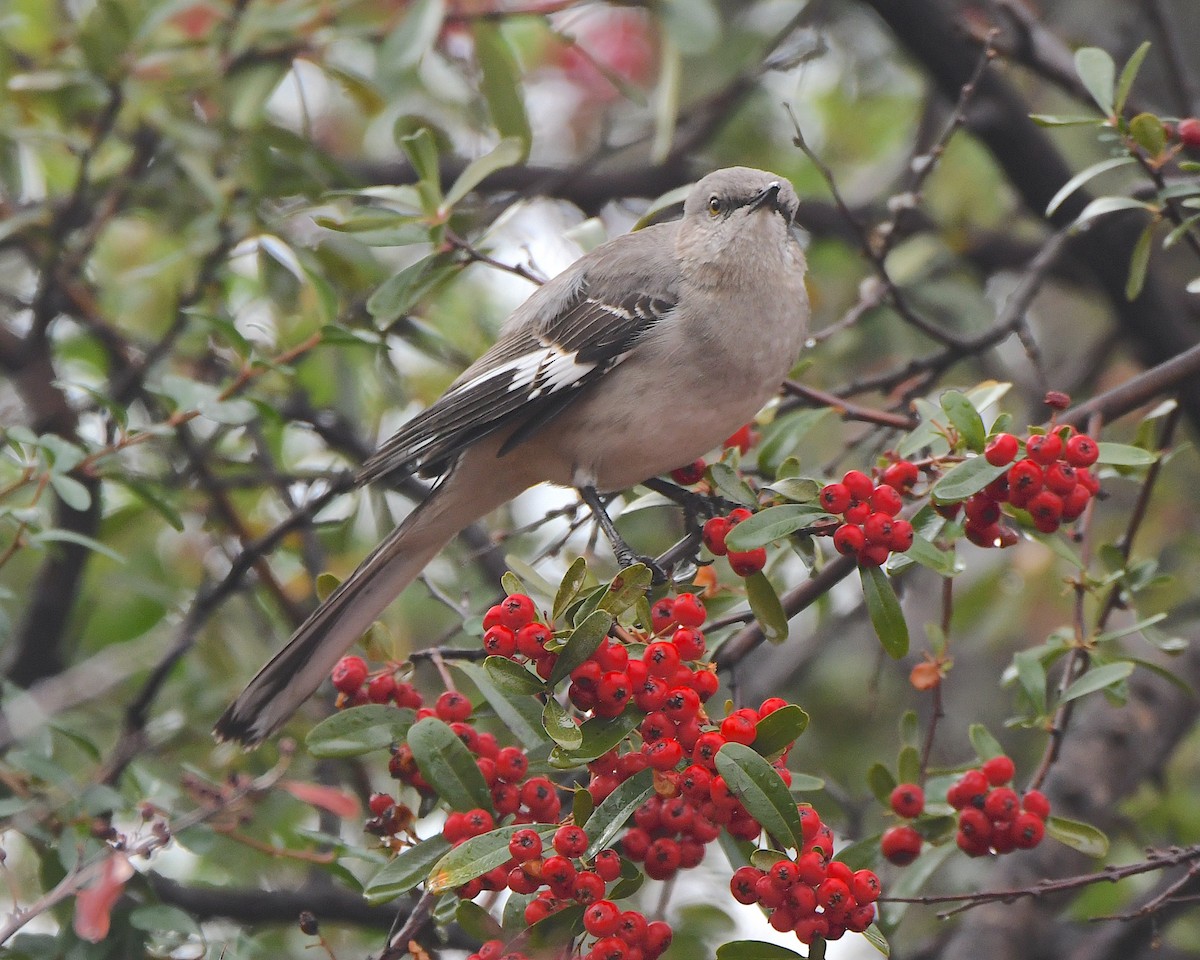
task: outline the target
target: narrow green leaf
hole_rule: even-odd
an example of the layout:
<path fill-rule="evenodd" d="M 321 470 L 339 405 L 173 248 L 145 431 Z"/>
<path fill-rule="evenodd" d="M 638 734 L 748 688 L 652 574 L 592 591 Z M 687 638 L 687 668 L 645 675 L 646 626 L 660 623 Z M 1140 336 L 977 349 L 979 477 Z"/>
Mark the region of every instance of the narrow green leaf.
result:
<path fill-rule="evenodd" d="M 1097 126 L 1101 124 L 1094 116 L 1086 117 L 1065 117 L 1041 114 L 1031 114 L 1030 118 L 1035 124 L 1045 127 L 1072 126 Z"/>
<path fill-rule="evenodd" d="M 622 742 L 641 721 L 645 715 L 635 709 L 628 709 L 616 718 L 593 717 L 585 721 L 581 728 L 583 735 L 583 744 L 575 750 L 568 751 L 556 746 L 547 760 L 553 766 L 560 769 L 570 769 L 591 761 L 599 757 Z"/>
<path fill-rule="evenodd" d="M 905 745 L 898 751 L 897 770 L 897 776 L 901 783 L 917 783 L 920 778 L 920 754 L 916 747 Z"/>
<path fill-rule="evenodd" d="M 571 714 L 553 696 L 546 699 L 542 714 L 542 724 L 548 735 L 560 746 L 567 750 L 575 750 L 582 744 L 583 736 L 580 726 L 575 723 Z"/>
<path fill-rule="evenodd" d="M 437 147 L 433 137 L 429 130 L 423 127 L 416 132 L 400 138 L 400 145 L 408 156 L 417 177 L 416 187 L 421 200 L 422 211 L 428 215 L 435 215 L 438 211 L 441 201 L 441 189 Z"/>
<path fill-rule="evenodd" d="M 736 940 L 725 943 L 716 949 L 716 960 L 804 960 L 804 955 L 778 944 L 751 940 Z"/>
<path fill-rule="evenodd" d="M 1151 207 L 1145 203 L 1130 197 L 1114 196 L 1108 196 L 1099 198 L 1090 202 L 1073 222 L 1073 226 L 1078 227 L 1099 216 L 1120 211 L 1138 209 L 1151 212 Z"/>
<path fill-rule="evenodd" d="M 578 824 L 585 824 L 595 810 L 595 803 L 590 792 L 584 786 L 577 786 L 573 793 L 571 806 L 574 822 Z"/>
<path fill-rule="evenodd" d="M 520 161 L 528 155 L 531 133 L 525 109 L 517 64 L 510 47 L 499 28 L 483 19 L 477 19 L 474 24 L 475 54 L 480 66 L 482 75 L 480 87 L 487 104 L 494 125 L 502 137 L 515 139 L 522 147 Z"/>
<path fill-rule="evenodd" d="M 722 462 L 716 462 L 709 465 L 706 472 L 715 492 L 728 499 L 745 506 L 753 508 L 757 506 L 757 498 L 754 492 L 730 465 Z"/>
<path fill-rule="evenodd" d="M 496 688 L 504 693 L 519 696 L 529 696 L 545 692 L 546 685 L 543 680 L 524 665 L 500 656 L 488 656 L 483 663 L 484 669 Z"/>
<path fill-rule="evenodd" d="M 488 153 L 472 161 L 462 172 L 447 192 L 443 202 L 446 208 L 451 208 L 460 201 L 489 176 L 499 170 L 516 164 L 523 160 L 526 150 L 525 144 L 516 137 L 505 137 Z"/>
<path fill-rule="evenodd" d="M 1144 286 L 1151 254 L 1154 229 L 1154 222 L 1150 221 L 1142 231 L 1132 251 L 1125 290 L 1126 299 L 1133 302 L 1140 294 Z"/>
<path fill-rule="evenodd" d="M 445 893 L 471 880 L 508 861 L 511 857 L 508 846 L 513 834 L 522 829 L 533 828 L 545 839 L 553 835 L 559 825 L 512 824 L 469 839 L 452 848 L 433 865 L 428 877 L 428 889 L 435 894 Z"/>
<path fill-rule="evenodd" d="M 585 559 L 579 556 L 572 563 L 563 577 L 556 592 L 552 607 L 552 622 L 558 622 L 577 597 L 587 578 L 587 567 Z"/>
<path fill-rule="evenodd" d="M 604 610 L 594 610 L 573 630 L 564 647 L 560 652 L 549 679 L 549 685 L 552 687 L 587 660 L 602 643 L 613 623 L 613 614 Z"/>
<path fill-rule="evenodd" d="M 1085 183 L 1097 176 L 1110 170 L 1137 163 L 1133 157 L 1126 155 L 1118 157 L 1111 158 L 1092 164 L 1068 180 L 1056 193 L 1048 203 L 1045 212 L 1046 216 L 1052 216 L 1066 198 L 1075 192 Z"/>
<path fill-rule="evenodd" d="M 408 9 L 392 31 L 384 40 L 379 50 L 378 63 L 382 69 L 393 74 L 407 70 L 417 65 L 427 52 L 431 50 L 437 38 L 445 13 L 445 0 L 416 0 Z"/>
<path fill-rule="evenodd" d="M 1089 670 L 1069 685 L 1062 697 L 1062 702 L 1067 702 L 1114 685 L 1128 678 L 1135 669 L 1135 665 L 1127 660 L 1103 665 Z"/>
<path fill-rule="evenodd" d="M 788 618 L 773 586 L 765 574 L 760 571 L 744 579 L 747 596 L 750 606 L 767 640 L 773 643 L 783 642 L 788 637 Z"/>
<path fill-rule="evenodd" d="M 984 725 L 976 723 L 969 726 L 969 738 L 978 758 L 982 761 L 986 761 L 994 757 L 1004 755 L 1005 751 L 1002 746 Z"/>
<path fill-rule="evenodd" d="M 807 728 L 810 716 L 796 704 L 789 704 L 759 720 L 756 729 L 756 736 L 752 745 L 755 751 L 768 758 L 773 758 L 793 743 Z"/>
<path fill-rule="evenodd" d="M 486 666 L 464 661 L 452 661 L 452 666 L 467 676 L 492 708 L 498 718 L 517 738 L 528 749 L 540 748 L 547 743 L 541 719 L 541 703 L 537 697 L 529 694 L 508 693 L 494 682 Z"/>
<path fill-rule="evenodd" d="M 583 825 L 589 837 L 589 846 L 583 857 L 589 859 L 608 846 L 622 829 L 637 808 L 654 793 L 653 771 L 646 768 L 623 782 L 595 809 Z"/>
<path fill-rule="evenodd" d="M 491 810 L 492 803 L 490 791 L 472 753 L 446 723 L 434 717 L 428 717 L 419 721 L 410 728 L 407 739 L 421 774 L 441 797 L 454 809 L 464 811 L 476 808 Z"/>
<path fill-rule="evenodd" d="M 1109 848 L 1108 838 L 1104 833 L 1092 825 L 1052 815 L 1046 822 L 1046 831 L 1048 835 L 1069 847 L 1088 856 L 1099 858 L 1106 856 Z"/>
<path fill-rule="evenodd" d="M 793 794 L 819 791 L 825 789 L 825 781 L 821 778 L 793 771 L 790 789 Z"/>
<path fill-rule="evenodd" d="M 932 492 L 933 499 L 939 503 L 951 503 L 963 500 L 987 486 L 993 480 L 1007 472 L 1009 466 L 993 466 L 983 457 L 972 457 L 957 465 L 941 477 L 933 487 Z"/>
<path fill-rule="evenodd" d="M 118 563 L 126 564 L 126 557 L 100 541 L 86 535 L 73 530 L 62 528 L 50 528 L 29 536 L 29 542 L 37 544 L 53 542 L 67 542 L 77 544 L 104 556 Z"/>
<path fill-rule="evenodd" d="M 1101 441 L 1098 445 L 1099 451 L 1098 463 L 1117 466 L 1142 467 L 1152 465 L 1158 458 L 1158 454 L 1130 445 Z"/>
<path fill-rule="evenodd" d="M 899 721 L 899 739 L 902 744 L 915 747 L 919 746 L 921 742 L 921 735 L 919 719 L 915 710 L 906 710 L 902 715 Z"/>
<path fill-rule="evenodd" d="M 340 711 L 321 721 L 308 732 L 305 739 L 306 748 L 312 756 L 322 758 L 354 756 L 385 748 L 404 739 L 414 721 L 415 711 L 379 704 L 367 704 Z"/>
<path fill-rule="evenodd" d="M 1151 41 L 1144 41 L 1134 52 L 1127 61 L 1121 72 L 1116 85 L 1114 101 L 1114 112 L 1118 114 L 1122 113 L 1136 77 L 1147 54 L 1151 47 Z"/>
<path fill-rule="evenodd" d="M 1164 238 L 1162 245 L 1163 250 L 1169 249 L 1179 242 L 1183 236 L 1193 229 L 1200 220 L 1200 214 L 1195 214 L 1190 216 L 1177 226 L 1172 229 Z"/>
<path fill-rule="evenodd" d="M 1115 99 L 1115 65 L 1110 55 L 1102 49 L 1094 47 L 1084 47 L 1075 52 L 1075 67 L 1083 85 L 1106 116 L 1114 115 Z"/>
<path fill-rule="evenodd" d="M 768 545 L 789 536 L 798 530 L 809 528 L 820 522 L 833 519 L 832 515 L 816 506 L 807 504 L 784 504 L 766 508 L 737 524 L 728 534 L 726 542 L 730 550 L 745 551 Z"/>
<path fill-rule="evenodd" d="M 503 938 L 503 930 L 501 926 L 489 912 L 481 906 L 473 901 L 467 900 L 459 900 L 455 912 L 455 922 L 465 933 L 480 942 Z"/>
<path fill-rule="evenodd" d="M 872 923 L 863 934 L 863 938 L 885 958 L 890 957 L 890 946 L 886 938 L 883 933 L 876 924 Z"/>
<path fill-rule="evenodd" d="M 651 586 L 653 575 L 649 567 L 640 563 L 635 563 L 619 572 L 613 579 L 597 605 L 597 611 L 605 611 L 615 616 L 619 616 L 635 604 L 640 597 L 644 597 Z"/>
<path fill-rule="evenodd" d="M 763 489 L 776 494 L 781 497 L 794 503 L 809 503 L 815 500 L 819 494 L 821 485 L 811 478 L 796 476 L 785 476 L 771 483 L 763 485 Z M 797 461 L 789 459 L 785 464 L 796 464 Z"/>
<path fill-rule="evenodd" d="M 954 552 L 941 549 L 920 535 L 914 535 L 912 545 L 902 555 L 943 576 L 955 576 L 959 571 Z"/>
<path fill-rule="evenodd" d="M 899 602 L 888 578 L 878 567 L 859 566 L 859 569 L 868 615 L 886 653 L 895 659 L 903 657 L 909 650 L 909 633 Z"/>
<path fill-rule="evenodd" d="M 439 255 L 433 255 L 419 260 L 389 277 L 367 298 L 366 307 L 371 316 L 380 324 L 390 323 L 406 313 L 418 302 L 458 269 L 445 263 Z"/>
<path fill-rule="evenodd" d="M 431 867 L 441 859 L 451 848 L 451 844 L 438 832 L 431 837 L 403 851 L 387 864 L 369 881 L 364 890 L 364 895 L 369 903 L 378 904 L 393 900 L 414 888 L 426 878 Z"/>
<path fill-rule="evenodd" d="M 951 390 L 943 393 L 940 398 L 940 403 L 954 428 L 970 450 L 979 453 L 983 452 L 987 434 L 981 417 L 974 405 L 962 392 Z"/>
<path fill-rule="evenodd" d="M 777 844 L 784 848 L 801 846 L 803 842 L 801 827 L 796 805 L 778 773 L 766 760 L 751 748 L 737 742 L 729 742 L 724 745 L 716 756 L 717 771 L 724 778 L 732 793 L 739 798 L 751 815 L 755 817 Z"/>

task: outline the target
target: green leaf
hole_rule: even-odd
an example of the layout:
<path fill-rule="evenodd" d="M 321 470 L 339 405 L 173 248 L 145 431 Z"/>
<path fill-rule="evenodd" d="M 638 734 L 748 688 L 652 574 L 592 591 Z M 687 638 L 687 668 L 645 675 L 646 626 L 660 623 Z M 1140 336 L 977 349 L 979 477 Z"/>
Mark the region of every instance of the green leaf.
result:
<path fill-rule="evenodd" d="M 825 781 L 821 778 L 793 771 L 790 789 L 793 794 L 819 791 L 825 788 Z"/>
<path fill-rule="evenodd" d="M 553 697 L 548 697 L 542 712 L 542 724 L 548 735 L 560 746 L 567 750 L 575 750 L 582 744 L 583 736 L 580 726 L 576 724 L 571 714 Z"/>
<path fill-rule="evenodd" d="M 1085 88 L 1106 116 L 1113 116 L 1115 107 L 1115 65 L 1110 55 L 1102 49 L 1094 47 L 1085 47 L 1077 50 L 1074 58 L 1076 70 Z"/>
<path fill-rule="evenodd" d="M 529 694 L 508 693 L 494 683 L 486 667 L 464 661 L 452 661 L 453 667 L 467 676 L 491 706 L 497 717 L 517 738 L 528 750 L 544 746 L 546 741 L 541 715 L 541 704 L 537 697 Z"/>
<path fill-rule="evenodd" d="M 1056 193 L 1047 205 L 1045 212 L 1046 216 L 1051 216 L 1059 207 L 1063 201 L 1091 179 L 1109 170 L 1136 163 L 1133 157 L 1127 155 L 1104 160 L 1091 165 L 1068 180 Z"/>
<path fill-rule="evenodd" d="M 79 481 L 63 473 L 51 472 L 49 476 L 49 481 L 55 492 L 65 505 L 78 512 L 87 511 L 91 503 L 91 494 L 88 488 Z"/>
<path fill-rule="evenodd" d="M 481 91 L 487 103 L 492 122 L 503 138 L 514 138 L 522 145 L 521 161 L 528 155 L 531 133 L 522 95 L 518 68 L 509 44 L 496 26 L 482 19 L 477 19 L 474 24 L 475 54 L 481 69 Z"/>
<path fill-rule="evenodd" d="M 716 462 L 709 465 L 706 472 L 715 492 L 727 499 L 748 507 L 753 508 L 757 506 L 757 497 L 754 492 L 729 464 L 722 462 Z"/>
<path fill-rule="evenodd" d="M 968 731 L 970 740 L 978 758 L 982 761 L 986 761 L 994 757 L 1005 755 L 1003 747 L 987 729 L 984 725 L 976 723 L 970 725 Z"/>
<path fill-rule="evenodd" d="M 1050 816 L 1046 822 L 1046 830 L 1047 834 L 1065 845 L 1090 857 L 1099 858 L 1106 856 L 1109 848 L 1108 839 L 1104 833 L 1095 827 L 1088 824 L 1057 816 Z"/>
<path fill-rule="evenodd" d="M 1158 454 L 1134 446 L 1109 442 L 1098 443 L 1099 452 L 1098 463 L 1116 466 L 1143 467 L 1153 464 L 1158 458 Z"/>
<path fill-rule="evenodd" d="M 865 940 L 881 954 L 885 958 L 890 957 L 890 946 L 886 938 L 883 933 L 875 923 L 872 923 L 862 935 Z"/>
<path fill-rule="evenodd" d="M 788 638 L 788 618 L 772 584 L 763 572 L 759 571 L 744 579 L 748 602 L 765 638 L 772 643 L 780 643 Z"/>
<path fill-rule="evenodd" d="M 993 466 L 983 457 L 973 457 L 958 464 L 939 479 L 931 490 L 935 503 L 951 503 L 960 501 L 981 490 L 998 477 L 1007 472 L 1010 466 Z"/>
<path fill-rule="evenodd" d="M 484 670 L 497 689 L 503 693 L 518 696 L 529 696 L 545 692 L 546 684 L 542 679 L 523 665 L 505 657 L 489 656 L 483 662 Z"/>
<path fill-rule="evenodd" d="M 1140 209 L 1152 213 L 1152 209 L 1148 204 L 1130 197 L 1114 196 L 1108 196 L 1099 198 L 1090 202 L 1073 222 L 1072 226 L 1078 227 L 1099 216 L 1124 210 Z"/>
<path fill-rule="evenodd" d="M 354 756 L 386 748 L 392 744 L 404 740 L 414 720 L 415 711 L 379 704 L 368 704 L 340 711 L 321 721 L 308 732 L 305 739 L 306 748 L 312 756 L 322 758 Z"/>
<path fill-rule="evenodd" d="M 544 839 L 550 837 L 558 828 L 558 824 L 542 827 L 535 824 L 512 824 L 469 839 L 452 848 L 433 865 L 428 877 L 428 889 L 435 894 L 445 893 L 507 862 L 511 856 L 508 845 L 513 835 L 521 829 L 535 829 Z"/>
<path fill-rule="evenodd" d="M 981 453 L 984 448 L 987 434 L 981 417 L 972 403 L 962 392 L 951 390 L 941 394 L 940 404 L 955 429 L 968 448 L 977 453 Z"/>
<path fill-rule="evenodd" d="M 409 7 L 396 26 L 384 40 L 379 50 L 377 61 L 381 69 L 392 75 L 411 69 L 431 50 L 438 36 L 445 14 L 445 0 L 416 0 Z"/>
<path fill-rule="evenodd" d="M 1045 127 L 1070 126 L 1097 126 L 1101 123 L 1094 116 L 1084 117 L 1068 117 L 1040 114 L 1031 114 L 1030 118 L 1035 124 Z"/>
<path fill-rule="evenodd" d="M 596 606 L 597 611 L 605 611 L 615 616 L 619 616 L 635 604 L 641 598 L 645 597 L 652 583 L 653 575 L 649 567 L 640 563 L 635 563 L 620 571 L 613 579 Z"/>
<path fill-rule="evenodd" d="M 1129 58 L 1122 70 L 1116 85 L 1114 101 L 1114 112 L 1118 114 L 1122 113 L 1127 99 L 1140 68 L 1151 46 L 1151 41 L 1144 41 Z"/>
<path fill-rule="evenodd" d="M 798 530 L 809 528 L 822 521 L 836 519 L 832 515 L 816 506 L 804 504 L 785 504 L 766 508 L 739 523 L 727 534 L 726 543 L 731 551 L 745 551 L 768 545 L 785 538 Z"/>
<path fill-rule="evenodd" d="M 115 562 L 123 564 L 127 562 L 126 557 L 100 541 L 86 535 L 73 530 L 62 528 L 49 528 L 29 537 L 29 542 L 35 544 L 54 542 L 67 542 L 79 545 L 107 557 Z"/>
<path fill-rule="evenodd" d="M 760 719 L 756 727 L 756 736 L 752 745 L 754 750 L 765 757 L 772 759 L 793 743 L 807 728 L 810 716 L 796 704 L 789 704 Z"/>
<path fill-rule="evenodd" d="M 1097 691 L 1110 687 L 1128 678 L 1136 668 L 1134 663 L 1127 661 L 1121 661 L 1092 668 L 1071 683 L 1061 698 L 1061 702 L 1067 702 Z"/>
<path fill-rule="evenodd" d="M 549 679 L 549 683 L 552 687 L 591 657 L 592 653 L 601 645 L 613 623 L 614 615 L 606 610 L 593 610 L 572 632 L 564 647 L 560 652 Z"/>
<path fill-rule="evenodd" d="M 897 776 L 901 783 L 917 783 L 920 778 L 920 753 L 914 746 L 904 745 L 898 753 L 897 768 Z"/>
<path fill-rule="evenodd" d="M 437 145 L 429 129 L 423 127 L 415 132 L 400 138 L 399 143 L 409 158 L 417 177 L 416 189 L 421 200 L 422 211 L 428 216 L 433 216 L 438 213 L 441 202 L 441 187 Z"/>
<path fill-rule="evenodd" d="M 580 729 L 583 733 L 583 744 L 576 749 L 569 751 L 557 746 L 551 753 L 548 762 L 553 766 L 560 769 L 570 769 L 591 761 L 599 757 L 622 742 L 641 721 L 645 715 L 635 709 L 628 709 L 616 718 L 592 717 L 585 721 Z"/>
<path fill-rule="evenodd" d="M 802 439 L 831 415 L 831 410 L 825 407 L 793 411 L 775 418 L 764 430 L 757 448 L 759 469 L 768 474 L 775 472 L 786 458 L 795 454 L 799 448 Z"/>
<path fill-rule="evenodd" d="M 369 881 L 364 890 L 364 895 L 369 903 L 378 904 L 391 901 L 413 889 L 425 879 L 433 865 L 439 861 L 451 848 L 451 844 L 438 832 L 433 836 L 403 851 L 387 864 Z"/>
<path fill-rule="evenodd" d="M 1139 296 L 1143 288 L 1147 274 L 1150 258 L 1155 224 L 1152 220 L 1142 231 L 1132 251 L 1125 291 L 1126 299 L 1132 302 Z"/>
<path fill-rule="evenodd" d="M 165 931 L 182 933 L 192 936 L 201 936 L 201 929 L 193 917 L 180 908 L 162 904 L 149 904 L 137 907 L 130 913 L 129 922 L 133 928 L 145 931 Z"/>
<path fill-rule="evenodd" d="M 459 268 L 446 262 L 442 255 L 432 255 L 423 258 L 404 268 L 384 281 L 367 299 L 366 307 L 371 316 L 380 324 L 390 323 L 410 311 L 412 307 L 433 290 Z"/>
<path fill-rule="evenodd" d="M 552 609 L 552 622 L 558 622 L 575 600 L 587 579 L 587 567 L 585 559 L 579 556 L 572 563 L 563 577 L 554 598 Z"/>
<path fill-rule="evenodd" d="M 591 859 L 601 850 L 607 847 L 622 829 L 637 808 L 654 793 L 653 771 L 646 768 L 623 782 L 593 811 L 584 825 L 589 838 L 589 846 L 584 855 L 585 859 Z"/>
<path fill-rule="evenodd" d="M 446 208 L 451 208 L 460 201 L 485 179 L 497 171 L 516 164 L 523 160 L 526 152 L 526 145 L 516 137 L 505 137 L 488 153 L 472 161 L 462 172 L 447 192 L 443 202 Z"/>
<path fill-rule="evenodd" d="M 595 802 L 590 792 L 584 786 L 578 786 L 574 791 L 571 805 L 574 822 L 578 824 L 585 824 L 595 809 Z"/>
<path fill-rule="evenodd" d="M 736 940 L 725 943 L 716 949 L 716 960 L 804 960 L 804 955 L 778 944 L 751 940 Z"/>
<path fill-rule="evenodd" d="M 803 838 L 796 804 L 778 773 L 771 764 L 751 748 L 737 742 L 729 742 L 722 747 L 716 757 L 717 771 L 725 780 L 731 791 L 780 846 L 784 848 L 802 846 Z"/>
<path fill-rule="evenodd" d="M 942 576 L 955 576 L 959 571 L 954 552 L 941 549 L 922 536 L 914 534 L 913 543 L 901 556 L 910 559 L 935 572 Z"/>
<path fill-rule="evenodd" d="M 471 752 L 446 723 L 434 717 L 428 717 L 415 723 L 409 731 L 407 740 L 421 773 L 438 795 L 455 810 L 465 811 L 476 808 L 492 809 L 491 793 Z"/>
<path fill-rule="evenodd" d="M 763 489 L 776 494 L 784 499 L 797 503 L 808 503 L 815 500 L 819 494 L 821 485 L 811 478 L 796 476 L 786 476 L 768 484 L 763 485 Z M 796 464 L 795 460 L 788 460 L 786 464 Z"/>
<path fill-rule="evenodd" d="M 503 938 L 503 930 L 500 924 L 488 911 L 478 904 L 469 900 L 460 900 L 455 911 L 455 922 L 467 935 L 480 942 Z"/>
<path fill-rule="evenodd" d="M 860 566 L 859 570 L 867 609 L 870 619 L 883 648 L 887 654 L 895 659 L 903 657 L 909 650 L 909 632 L 899 602 L 888 578 L 878 567 Z"/>

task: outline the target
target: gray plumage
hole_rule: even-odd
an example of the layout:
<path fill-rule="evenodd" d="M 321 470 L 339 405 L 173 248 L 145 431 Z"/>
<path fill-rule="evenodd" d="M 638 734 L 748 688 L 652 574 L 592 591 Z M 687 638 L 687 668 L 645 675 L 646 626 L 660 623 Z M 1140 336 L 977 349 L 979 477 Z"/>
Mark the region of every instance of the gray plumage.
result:
<path fill-rule="evenodd" d="M 790 229 L 799 202 L 790 183 L 763 171 L 736 166 L 709 174 L 690 191 L 681 220 L 645 228 L 597 247 L 539 289 L 505 322 L 495 345 L 458 377 L 441 398 L 399 430 L 364 464 L 358 478 L 363 484 L 402 470 L 443 477 L 429 497 L 400 524 L 305 622 L 220 718 L 214 734 L 253 746 L 278 729 L 316 688 L 350 646 L 456 533 L 539 481 L 615 492 L 693 461 L 750 419 L 775 392 L 801 349 L 809 315 L 803 254 Z"/>

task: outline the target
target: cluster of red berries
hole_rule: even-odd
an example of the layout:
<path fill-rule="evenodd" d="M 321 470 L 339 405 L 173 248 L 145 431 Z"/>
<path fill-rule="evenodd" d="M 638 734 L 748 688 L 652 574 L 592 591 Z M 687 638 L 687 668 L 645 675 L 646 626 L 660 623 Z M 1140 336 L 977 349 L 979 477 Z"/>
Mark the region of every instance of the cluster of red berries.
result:
<path fill-rule="evenodd" d="M 545 645 L 553 636 L 553 629 L 537 620 L 535 603 L 525 594 L 512 594 L 488 609 L 483 618 L 483 648 L 489 655 L 502 657 L 519 662 L 532 661 L 539 675 L 545 680 L 549 677 L 557 660 L 557 654 L 547 650 Z"/>
<path fill-rule="evenodd" d="M 792 931 L 802 943 L 809 944 L 818 936 L 831 940 L 839 939 L 845 932 L 864 932 L 875 919 L 875 903 L 881 892 L 879 877 L 869 869 L 854 871 L 844 863 L 833 859 L 832 834 L 812 807 L 800 806 L 804 844 L 795 860 L 783 857 L 764 870 L 751 866 L 740 867 L 733 875 L 730 886 L 734 899 L 743 904 L 758 904 L 767 911 L 769 924 L 779 932 Z"/>
<path fill-rule="evenodd" d="M 959 848 L 971 856 L 1009 853 L 1016 849 L 1029 849 L 1037 846 L 1045 835 L 1045 822 L 1050 812 L 1050 803 L 1042 792 L 1032 789 L 1020 797 L 1010 785 L 1015 769 L 1012 759 L 1002 755 L 991 758 L 979 767 L 968 770 L 948 789 L 946 801 L 958 812 L 956 842 Z M 920 853 L 924 841 L 912 824 L 902 824 L 886 829 L 881 839 L 881 852 L 890 862 L 902 866 L 911 863 Z M 897 786 L 890 795 L 891 809 L 899 816 L 911 820 L 924 813 L 925 797 L 920 785 L 905 783 Z"/>
<path fill-rule="evenodd" d="M 965 517 L 964 532 L 971 542 L 984 547 L 1007 547 L 1016 541 L 1016 532 L 1002 522 L 1001 505 L 1005 503 L 1028 512 L 1036 529 L 1045 533 L 1055 532 L 1062 523 L 1073 521 L 1082 515 L 1092 497 L 1099 492 L 1100 485 L 1088 468 L 1097 461 L 1099 454 L 1098 442 L 1086 434 L 1072 433 L 1068 426 L 1053 432 L 1028 436 L 1024 441 L 1024 458 L 1017 459 L 1023 442 L 1010 433 L 999 433 L 989 441 L 983 456 L 992 466 L 1010 468 L 963 503 Z M 958 513 L 956 505 L 941 508 L 942 515 Z"/>
<path fill-rule="evenodd" d="M 911 490 L 919 475 L 917 467 L 909 461 L 899 459 L 884 470 L 878 485 L 866 474 L 857 470 L 848 471 L 840 482 L 828 484 L 819 491 L 818 502 L 828 512 L 842 517 L 843 522 L 832 528 L 833 545 L 839 553 L 855 556 L 859 564 L 865 566 L 881 566 L 892 553 L 907 551 L 913 542 L 914 533 L 911 523 L 898 516 L 903 506 L 903 495 Z"/>
<path fill-rule="evenodd" d="M 395 671 L 391 666 L 372 672 L 363 658 L 350 654 L 340 659 L 331 672 L 331 682 L 338 692 L 337 705 L 339 709 L 371 703 L 378 704 L 394 703 L 400 707 L 419 709 L 423 704 L 423 697 L 410 683 L 396 680 Z"/>
<path fill-rule="evenodd" d="M 699 720 L 698 711 L 681 716 L 669 708 L 648 714 L 638 729 L 642 739 L 642 749 L 619 756 L 610 753 L 590 764 L 592 795 L 609 793 L 622 780 L 648 765 L 659 771 L 656 781 L 656 795 L 646 800 L 633 814 L 634 825 L 621 838 L 621 850 L 630 861 L 642 863 L 648 877 L 663 880 L 673 877 L 678 870 L 696 867 L 703 859 L 706 845 L 717 839 L 723 826 L 736 839 L 755 841 L 763 831 L 760 823 L 750 814 L 716 769 L 716 755 L 728 741 L 751 745 L 756 738 L 758 721 L 787 704 L 780 698 L 768 698 L 757 711 L 746 707 L 734 712 L 706 731 Z M 792 781 L 786 761 L 789 746 L 773 764 L 786 785 Z M 823 840 L 832 844 L 832 834 Z"/>
<path fill-rule="evenodd" d="M 745 508 L 736 508 L 727 515 L 714 517 L 706 521 L 702 529 L 702 537 L 704 545 L 713 555 L 726 557 L 732 570 L 739 576 L 748 577 L 762 570 L 766 563 L 767 555 L 764 547 L 759 547 L 744 551 L 729 550 L 725 540 L 735 526 L 752 515 L 751 511 Z"/>

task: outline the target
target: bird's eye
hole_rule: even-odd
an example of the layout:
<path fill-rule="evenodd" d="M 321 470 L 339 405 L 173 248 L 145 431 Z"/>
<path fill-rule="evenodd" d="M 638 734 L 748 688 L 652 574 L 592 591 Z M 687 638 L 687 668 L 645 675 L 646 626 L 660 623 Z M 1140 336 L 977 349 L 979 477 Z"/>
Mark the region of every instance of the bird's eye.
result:
<path fill-rule="evenodd" d="M 722 203 L 719 197 L 715 195 L 708 200 L 708 209 L 711 215 L 718 215 L 722 210 Z"/>

